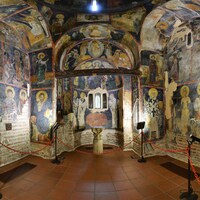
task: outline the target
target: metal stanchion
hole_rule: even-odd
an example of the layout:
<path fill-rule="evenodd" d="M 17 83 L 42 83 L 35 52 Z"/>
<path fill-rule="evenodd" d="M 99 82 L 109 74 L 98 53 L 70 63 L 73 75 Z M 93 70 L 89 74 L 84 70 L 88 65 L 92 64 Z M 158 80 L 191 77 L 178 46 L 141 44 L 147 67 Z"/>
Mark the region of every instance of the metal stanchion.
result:
<path fill-rule="evenodd" d="M 188 157 L 189 155 L 188 160 L 188 190 L 187 192 L 183 192 L 180 196 L 180 199 L 195 200 L 199 199 L 198 198 L 198 195 L 194 193 L 191 185 L 191 177 L 190 162 L 191 146 L 191 144 L 195 141 L 200 142 L 200 139 L 195 137 L 191 135 L 190 137 L 191 138 L 187 140 L 188 144 Z"/>
<path fill-rule="evenodd" d="M 59 124 L 58 123 L 54 123 L 56 124 L 52 127 L 52 131 L 55 135 L 54 136 L 54 146 L 55 148 L 54 149 L 55 157 L 52 161 L 52 163 L 56 164 L 60 164 L 60 160 L 58 159 L 57 152 L 57 129 L 59 126 Z"/>

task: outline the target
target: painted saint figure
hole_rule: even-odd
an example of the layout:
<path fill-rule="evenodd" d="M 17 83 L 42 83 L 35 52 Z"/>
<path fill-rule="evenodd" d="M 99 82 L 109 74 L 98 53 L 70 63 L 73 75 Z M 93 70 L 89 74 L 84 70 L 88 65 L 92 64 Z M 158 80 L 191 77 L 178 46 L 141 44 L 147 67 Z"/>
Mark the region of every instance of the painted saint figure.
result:
<path fill-rule="evenodd" d="M 110 109 L 111 110 L 112 118 L 112 128 L 117 128 L 117 100 L 114 95 L 112 92 L 109 97 L 109 103 L 108 101 Z"/>
<path fill-rule="evenodd" d="M 32 139 L 36 141 L 49 141 L 48 135 L 50 127 L 51 108 L 47 100 L 48 100 L 48 95 L 46 91 L 38 91 L 36 95 L 36 102 L 33 108 L 31 119 L 31 120 L 33 127 L 33 134 Z"/>
<path fill-rule="evenodd" d="M 79 129 L 84 129 L 85 127 L 85 113 L 87 105 L 86 96 L 84 92 L 81 92 L 78 106 L 78 121 Z"/>
<path fill-rule="evenodd" d="M 27 92 L 23 89 L 21 89 L 20 92 L 19 96 L 18 111 L 21 116 L 23 109 L 23 108 L 27 100 Z"/>
<path fill-rule="evenodd" d="M 47 68 L 47 63 L 49 59 L 44 60 L 45 56 L 45 54 L 41 52 L 41 53 L 38 54 L 36 64 L 37 62 L 37 77 L 38 83 L 42 83 L 45 82 L 45 75 Z"/>
<path fill-rule="evenodd" d="M 189 95 L 189 87 L 187 86 L 182 86 L 180 92 L 182 98 L 181 101 L 181 132 L 184 136 L 187 133 L 188 129 L 188 125 L 190 116 L 190 112 L 189 107 L 191 103 L 191 101 Z"/>
<path fill-rule="evenodd" d="M 158 94 L 158 92 L 156 88 L 151 88 L 148 93 L 149 94 L 149 98 L 146 102 L 145 100 L 145 105 L 148 115 L 147 123 L 149 130 L 149 139 L 152 139 L 152 134 L 155 134 L 157 140 L 160 136 L 159 131 L 159 122 L 158 124 L 159 116 L 158 118 L 159 112 L 159 102 L 157 98 Z"/>
<path fill-rule="evenodd" d="M 14 98 L 15 96 L 15 92 L 13 87 L 9 86 L 7 86 L 5 90 L 6 97 L 3 103 L 3 113 L 6 119 L 6 120 L 10 120 L 12 121 L 16 120 L 17 116 L 17 105 Z"/>

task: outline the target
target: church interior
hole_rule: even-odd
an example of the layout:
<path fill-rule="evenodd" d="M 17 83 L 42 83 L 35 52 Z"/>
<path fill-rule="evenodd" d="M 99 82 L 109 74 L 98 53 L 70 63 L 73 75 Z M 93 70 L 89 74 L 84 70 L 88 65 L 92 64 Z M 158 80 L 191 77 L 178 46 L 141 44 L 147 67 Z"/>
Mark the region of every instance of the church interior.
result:
<path fill-rule="evenodd" d="M 27 199 L 56 200 L 66 199 L 71 200 L 98 200 L 102 199 L 107 200 L 150 200 L 197 199 L 200 194 L 200 60 L 200 0 L 0 0 L 0 168 L 0 199 L 9 200 Z"/>

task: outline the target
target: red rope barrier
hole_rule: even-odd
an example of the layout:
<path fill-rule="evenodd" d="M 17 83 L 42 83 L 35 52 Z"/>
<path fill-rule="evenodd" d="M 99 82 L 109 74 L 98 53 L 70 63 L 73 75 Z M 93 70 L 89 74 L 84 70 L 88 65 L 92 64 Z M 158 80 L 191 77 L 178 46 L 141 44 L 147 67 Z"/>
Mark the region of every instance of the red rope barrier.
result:
<path fill-rule="evenodd" d="M 151 142 L 152 145 L 156 148 L 160 150 L 165 152 L 176 153 L 185 152 L 187 149 L 188 148 L 184 149 L 179 149 L 181 150 L 177 149 L 176 150 L 172 149 L 164 149 Z"/>
<path fill-rule="evenodd" d="M 50 147 L 52 142 L 53 144 L 55 137 L 48 143 L 50 144 L 44 144 L 45 146 L 40 149 L 39 149 L 35 151 L 30 152 L 26 152 L 14 149 L 14 148 L 9 147 L 9 146 L 4 144 L 0 142 L 0 146 L 1 145 L 10 150 L 14 152 L 16 152 L 22 154 L 32 155 L 36 154 L 41 151 L 48 147 L 49 145 Z"/>
<path fill-rule="evenodd" d="M 190 165 L 196 179 L 199 185 L 200 185 L 200 179 L 193 164 L 191 158 L 189 154 L 188 150 L 187 148 L 186 154 L 187 152 L 189 163 L 190 161 Z"/>

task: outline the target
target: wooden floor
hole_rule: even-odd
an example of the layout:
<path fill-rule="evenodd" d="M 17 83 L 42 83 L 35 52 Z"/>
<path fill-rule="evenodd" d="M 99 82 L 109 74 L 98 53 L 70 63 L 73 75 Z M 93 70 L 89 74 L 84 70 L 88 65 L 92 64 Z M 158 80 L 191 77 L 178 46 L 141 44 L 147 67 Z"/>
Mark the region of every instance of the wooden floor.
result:
<path fill-rule="evenodd" d="M 99 156 L 92 154 L 92 150 L 82 150 L 69 153 L 64 153 L 59 156 L 61 164 L 53 164 L 51 160 L 47 160 L 33 156 L 29 156 L 22 160 L 14 163 L 5 167 L 0 168 L 0 175 L 1 187 L 0 191 L 3 196 L 2 200 L 167 200 L 178 199 L 183 192 L 187 192 L 188 181 L 187 176 L 187 164 L 175 160 L 167 156 L 147 158 L 145 163 L 138 162 L 138 157 L 131 152 L 125 152 L 114 149 L 107 149 L 103 155 Z M 200 186 L 192 176 L 192 188 L 200 198 Z"/>

